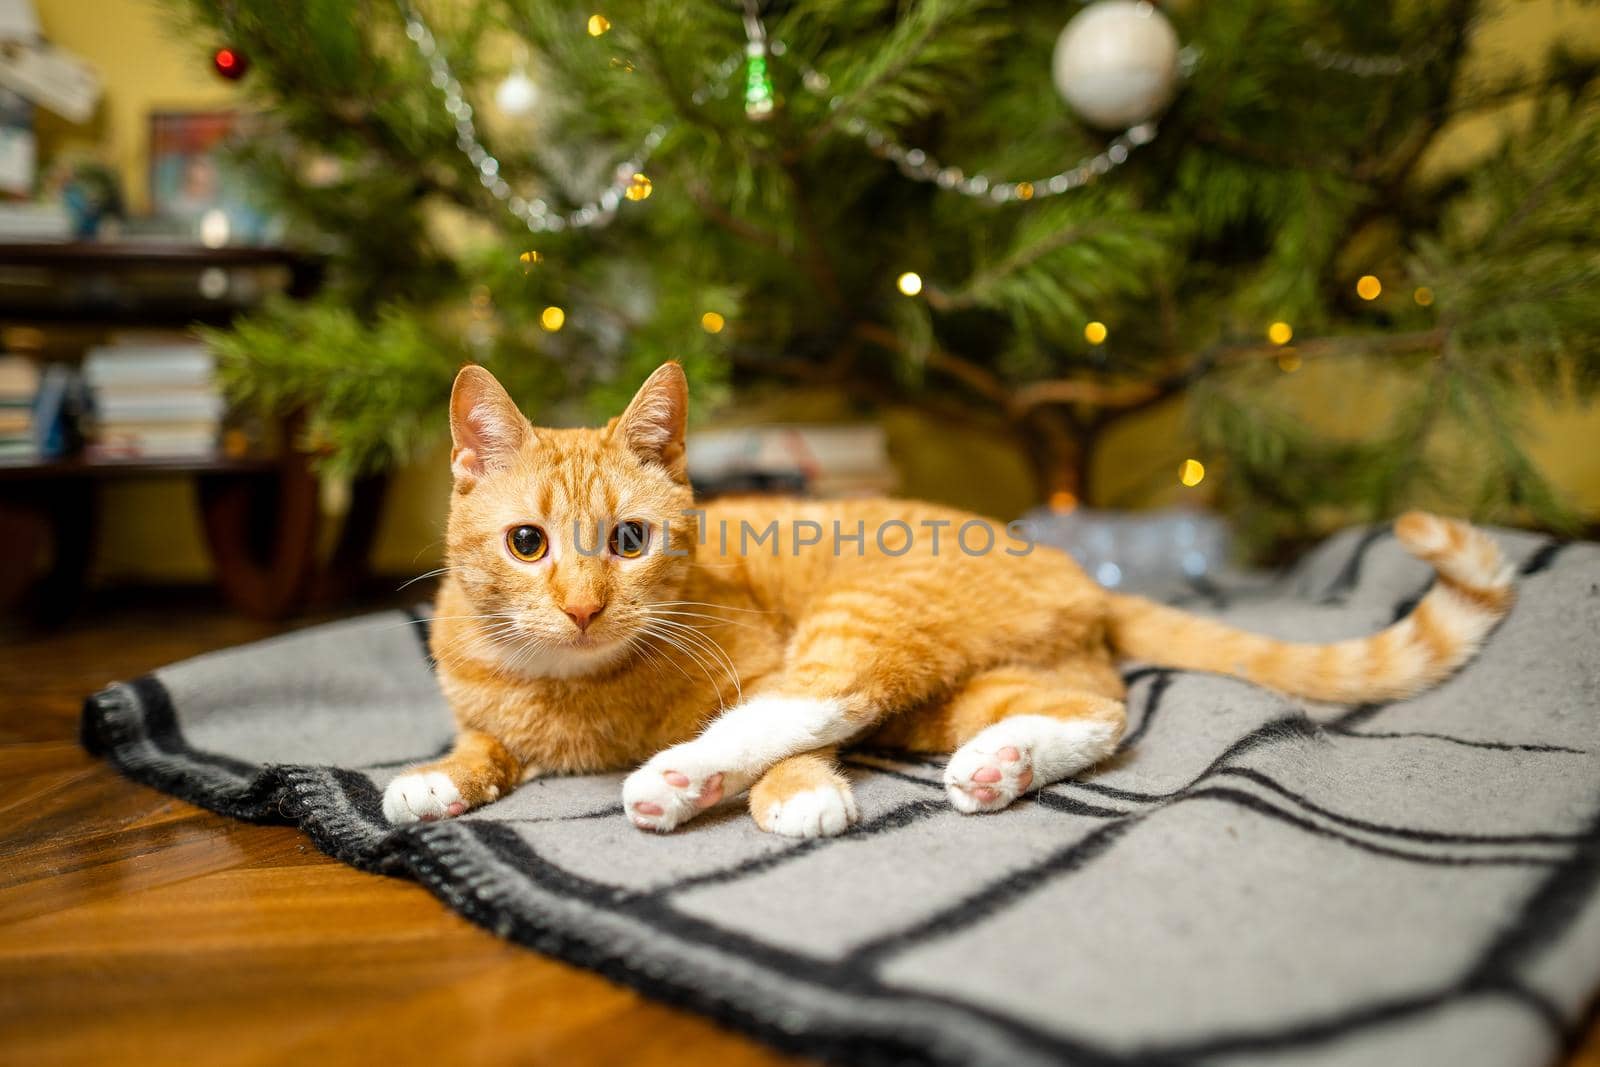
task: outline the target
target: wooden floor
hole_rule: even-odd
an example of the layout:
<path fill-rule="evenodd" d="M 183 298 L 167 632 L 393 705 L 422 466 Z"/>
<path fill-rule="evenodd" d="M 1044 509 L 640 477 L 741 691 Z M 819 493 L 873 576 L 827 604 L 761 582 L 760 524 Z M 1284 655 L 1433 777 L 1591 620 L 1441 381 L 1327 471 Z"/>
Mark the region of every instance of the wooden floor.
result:
<path fill-rule="evenodd" d="M 0 1007 L 0 1063 L 262 1064 L 271 1063 L 587 1064 L 762 1065 L 792 1062 L 702 1020 L 649 1002 L 599 978 L 503 942 L 460 920 L 415 884 L 355 871 L 322 856 L 291 828 L 251 826 L 210 814 L 128 781 L 80 750 L 75 739 L 78 708 L 88 691 L 188 655 L 265 636 L 276 629 L 188 602 L 176 609 L 124 608 L 50 635 L 0 635 Z"/>
<path fill-rule="evenodd" d="M 48 634 L 0 633 L 0 1019 L 0 1063 L 266 1064 L 295 1060 L 301 1063 L 648 1064 L 737 1066 L 791 1062 L 700 1019 L 650 1003 L 598 978 L 505 943 L 465 923 L 413 884 L 354 871 L 320 855 L 293 829 L 250 826 L 210 814 L 129 782 L 82 752 L 75 741 L 79 705 L 86 692 L 186 656 L 268 635 L 279 628 L 232 618 L 204 602 L 155 603 L 148 598 Z M 1600 1067 L 1599 1026 L 1569 1067 Z"/>

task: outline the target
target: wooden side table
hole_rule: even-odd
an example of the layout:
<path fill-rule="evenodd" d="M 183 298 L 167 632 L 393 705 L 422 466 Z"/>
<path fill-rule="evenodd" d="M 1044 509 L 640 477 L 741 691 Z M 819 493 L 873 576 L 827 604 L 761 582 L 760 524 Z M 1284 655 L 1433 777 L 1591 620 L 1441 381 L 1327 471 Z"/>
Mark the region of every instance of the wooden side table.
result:
<path fill-rule="evenodd" d="M 256 618 L 281 618 L 299 607 L 309 590 L 319 523 L 317 483 L 303 456 L 291 452 L 281 459 L 172 461 L 144 460 L 93 462 L 71 459 L 0 468 L 0 604 L 19 603 L 30 588 L 40 558 L 48 552 L 51 562 L 36 592 L 40 607 L 47 615 L 64 615 L 78 599 L 93 552 L 101 487 L 108 481 L 186 477 L 196 481 L 203 528 L 219 586 L 233 607 Z"/>
<path fill-rule="evenodd" d="M 278 618 L 297 610 L 312 590 L 320 515 L 318 486 L 307 457 L 286 447 L 281 456 L 242 458 L 95 460 L 76 457 L 0 465 L 0 610 L 17 603 L 25 596 L 46 554 L 51 561 L 37 590 L 39 606 L 48 614 L 65 614 L 78 597 L 92 556 L 101 488 L 110 480 L 187 478 L 195 481 L 203 526 L 219 587 L 232 605 L 253 617 Z M 0 324 L 30 328 L 41 340 L 70 331 L 82 334 L 117 328 L 183 329 L 197 323 L 224 324 L 274 294 L 305 298 L 321 286 L 324 258 L 287 248 L 245 246 L 214 248 L 156 242 L 0 244 Z M 371 478 L 356 485 L 356 507 L 344 530 L 332 569 L 344 576 L 362 571 L 383 490 L 383 481 Z"/>

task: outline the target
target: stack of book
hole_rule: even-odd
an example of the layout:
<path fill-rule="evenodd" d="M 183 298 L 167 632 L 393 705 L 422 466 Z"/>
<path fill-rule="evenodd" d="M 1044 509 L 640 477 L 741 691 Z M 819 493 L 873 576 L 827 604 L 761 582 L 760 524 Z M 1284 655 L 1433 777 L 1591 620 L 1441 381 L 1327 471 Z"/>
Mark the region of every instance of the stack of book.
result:
<path fill-rule="evenodd" d="M 189 343 L 120 343 L 91 349 L 85 356 L 83 371 L 95 416 L 86 454 L 91 460 L 205 458 L 216 455 L 224 402 L 215 380 L 215 359 L 204 345 Z"/>
<path fill-rule="evenodd" d="M 18 463 L 38 460 L 39 444 L 35 430 L 33 412 L 40 377 L 37 365 L 22 356 L 0 356 L 0 463 Z"/>
<path fill-rule="evenodd" d="M 15 242 L 53 242 L 70 240 L 72 234 L 72 219 L 67 209 L 58 203 L 42 202 L 8 202 L 0 203 L 0 240 Z M 6 165 L 3 158 L 6 150 L 4 129 L 0 129 L 0 184 L 5 181 L 4 173 Z"/>

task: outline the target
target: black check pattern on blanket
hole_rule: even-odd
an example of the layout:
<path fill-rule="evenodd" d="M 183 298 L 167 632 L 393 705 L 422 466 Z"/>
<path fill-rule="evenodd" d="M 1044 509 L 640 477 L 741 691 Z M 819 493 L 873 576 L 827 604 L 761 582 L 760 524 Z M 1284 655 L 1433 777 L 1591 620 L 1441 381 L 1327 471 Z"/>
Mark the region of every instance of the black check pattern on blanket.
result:
<path fill-rule="evenodd" d="M 401 767 L 444 750 L 452 729 L 419 636 L 426 620 L 392 613 L 349 620 L 177 664 L 92 696 L 84 711 L 84 742 L 138 780 L 239 819 L 299 824 L 324 851 L 361 868 L 418 879 L 445 903 L 491 931 L 747 1031 L 782 1048 L 847 1063 L 1037 1064 L 1366 1063 L 1537 1064 L 1549 1062 L 1580 1027 L 1600 975 L 1600 546 L 1498 533 L 1520 572 L 1520 603 L 1475 663 L 1441 687 L 1410 701 L 1345 710 L 1311 709 L 1231 679 L 1142 667 L 1129 670 L 1131 729 L 1121 752 L 1104 766 L 989 816 L 960 816 L 945 802 L 937 760 L 880 751 L 848 755 L 863 821 L 840 838 L 800 842 L 762 834 L 733 803 L 671 836 L 641 834 L 621 815 L 618 775 L 541 780 L 458 820 L 392 829 L 380 815 L 382 789 Z M 1366 633 L 1402 614 L 1426 586 L 1428 572 L 1380 529 L 1341 534 L 1280 580 L 1246 590 L 1199 589 L 1194 607 L 1269 634 L 1321 642 Z"/>

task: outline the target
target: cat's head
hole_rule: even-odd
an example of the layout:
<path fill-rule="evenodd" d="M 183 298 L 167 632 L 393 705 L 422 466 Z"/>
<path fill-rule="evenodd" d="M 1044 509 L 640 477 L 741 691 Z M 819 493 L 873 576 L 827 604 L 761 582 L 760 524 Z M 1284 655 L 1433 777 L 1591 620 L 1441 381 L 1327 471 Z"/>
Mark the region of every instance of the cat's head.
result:
<path fill-rule="evenodd" d="M 669 362 L 650 375 L 624 413 L 599 429 L 534 428 L 487 369 L 469 365 L 456 376 L 450 408 L 454 489 L 447 528 L 450 575 L 481 619 L 481 629 L 506 669 L 530 675 L 576 676 L 600 670 L 622 659 L 630 641 L 639 641 L 679 594 L 697 534 L 683 448 L 688 386 L 680 366 Z"/>

